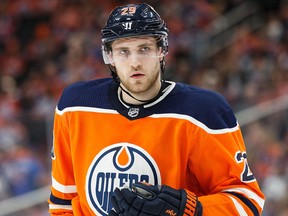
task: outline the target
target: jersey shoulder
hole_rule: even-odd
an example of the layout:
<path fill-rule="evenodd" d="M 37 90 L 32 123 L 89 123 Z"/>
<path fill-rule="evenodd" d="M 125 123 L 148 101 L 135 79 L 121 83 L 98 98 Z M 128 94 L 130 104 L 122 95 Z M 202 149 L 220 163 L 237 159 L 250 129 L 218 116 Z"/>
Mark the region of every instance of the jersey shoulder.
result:
<path fill-rule="evenodd" d="M 181 83 L 177 83 L 174 93 L 174 94 L 180 101 L 187 102 L 184 104 L 188 105 L 192 106 L 191 105 L 196 108 L 205 108 L 209 107 L 210 111 L 211 109 L 210 108 L 219 109 L 229 109 L 231 108 L 226 99 L 219 93 L 215 91 L 194 86 L 186 84 Z"/>
<path fill-rule="evenodd" d="M 233 111 L 231 107 L 225 98 L 219 93 L 215 91 L 185 84 L 181 83 L 177 83 L 175 88 L 171 95 L 170 104 L 176 109 L 179 114 L 183 114 L 188 115 L 196 119 L 208 127 L 212 129 L 219 129 L 235 127 L 237 125 L 237 121 Z M 178 104 L 178 108 L 175 107 L 175 104 Z"/>
<path fill-rule="evenodd" d="M 57 109 L 62 110 L 68 107 L 77 106 L 83 106 L 103 108 L 110 108 L 110 104 L 108 98 L 108 90 L 110 86 L 113 81 L 111 78 L 102 78 L 104 79 L 99 79 L 95 80 L 78 82 L 71 85 L 65 88 L 58 102 Z"/>

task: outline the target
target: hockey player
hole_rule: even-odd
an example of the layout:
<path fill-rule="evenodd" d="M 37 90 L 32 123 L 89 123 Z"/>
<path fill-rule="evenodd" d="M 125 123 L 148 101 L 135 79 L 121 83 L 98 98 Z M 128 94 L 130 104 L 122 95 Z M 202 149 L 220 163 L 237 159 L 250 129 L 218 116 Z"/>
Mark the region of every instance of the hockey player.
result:
<path fill-rule="evenodd" d="M 65 89 L 56 108 L 54 123 L 54 137 L 52 157 L 52 182 L 49 206 L 51 215 L 74 215 L 81 216 L 100 215 L 122 216 L 142 215 L 153 215 L 232 216 L 261 215 L 264 204 L 264 197 L 253 174 L 249 168 L 246 150 L 240 128 L 231 108 L 223 97 L 215 92 L 184 84 L 164 80 L 165 55 L 168 51 L 168 28 L 157 12 L 149 4 L 128 4 L 116 8 L 111 13 L 106 25 L 102 30 L 103 56 L 105 62 L 110 68 L 113 78 L 106 78 L 73 84 Z"/>

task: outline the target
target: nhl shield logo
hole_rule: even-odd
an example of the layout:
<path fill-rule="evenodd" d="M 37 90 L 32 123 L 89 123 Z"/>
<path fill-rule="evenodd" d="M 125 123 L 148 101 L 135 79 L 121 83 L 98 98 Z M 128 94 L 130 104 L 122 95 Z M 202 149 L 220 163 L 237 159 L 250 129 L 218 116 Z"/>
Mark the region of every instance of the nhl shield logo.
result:
<path fill-rule="evenodd" d="M 140 181 L 144 181 L 154 185 L 161 184 L 161 179 L 158 167 L 153 158 L 143 149 L 138 146 L 128 143 L 119 143 L 107 147 L 98 154 L 91 163 L 86 176 L 86 197 L 90 207 L 96 215 L 107 215 L 112 208 L 110 201 L 113 192 L 116 187 L 122 187 L 127 186 L 131 187 L 133 183 Z"/>
<path fill-rule="evenodd" d="M 130 117 L 137 117 L 139 113 L 140 109 L 138 108 L 130 108 L 128 114 Z"/>

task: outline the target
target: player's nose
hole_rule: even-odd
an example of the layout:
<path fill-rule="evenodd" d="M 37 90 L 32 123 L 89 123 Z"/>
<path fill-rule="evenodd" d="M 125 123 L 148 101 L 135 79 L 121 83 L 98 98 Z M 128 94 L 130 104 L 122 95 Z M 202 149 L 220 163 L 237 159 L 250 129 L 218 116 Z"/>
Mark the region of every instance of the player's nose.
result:
<path fill-rule="evenodd" d="M 132 69 L 139 69 L 141 67 L 142 63 L 140 59 L 141 58 L 136 57 L 138 56 L 135 56 L 131 57 L 130 61 L 130 65 Z"/>

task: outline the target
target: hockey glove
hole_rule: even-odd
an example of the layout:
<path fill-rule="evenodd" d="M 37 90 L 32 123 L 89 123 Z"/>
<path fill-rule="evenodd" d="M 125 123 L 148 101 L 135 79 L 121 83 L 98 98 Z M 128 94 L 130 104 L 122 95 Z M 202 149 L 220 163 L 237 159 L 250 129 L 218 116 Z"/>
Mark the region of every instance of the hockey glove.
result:
<path fill-rule="evenodd" d="M 150 185 L 143 183 L 134 183 L 132 189 L 126 188 L 121 189 L 116 188 L 113 195 L 111 199 L 112 204 L 114 208 L 109 214 L 109 216 L 149 216 L 147 215 L 156 216 L 180 216 L 184 215 L 195 216 L 202 216 L 202 206 L 200 202 L 195 194 L 189 191 L 181 189 L 182 190 L 177 190 L 165 185 L 160 186 L 156 186 Z"/>

